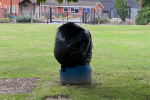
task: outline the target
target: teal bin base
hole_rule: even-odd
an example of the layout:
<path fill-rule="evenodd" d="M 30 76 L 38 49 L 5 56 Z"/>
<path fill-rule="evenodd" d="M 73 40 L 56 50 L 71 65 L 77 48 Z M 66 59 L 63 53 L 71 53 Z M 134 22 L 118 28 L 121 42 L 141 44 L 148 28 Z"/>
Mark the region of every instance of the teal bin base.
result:
<path fill-rule="evenodd" d="M 61 68 L 59 69 L 60 73 L 60 82 L 63 84 L 85 84 L 93 82 L 91 80 L 91 74 L 92 70 L 90 66 L 88 65 L 79 65 L 73 68 L 65 67 L 65 72 L 61 71 Z"/>

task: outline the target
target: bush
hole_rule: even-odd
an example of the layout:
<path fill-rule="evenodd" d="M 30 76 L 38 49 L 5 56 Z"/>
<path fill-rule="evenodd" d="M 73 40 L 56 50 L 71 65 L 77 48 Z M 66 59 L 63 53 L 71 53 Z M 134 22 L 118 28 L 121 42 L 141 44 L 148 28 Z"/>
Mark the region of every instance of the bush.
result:
<path fill-rule="evenodd" d="M 23 22 L 24 23 L 31 22 L 31 16 L 28 15 L 24 17 L 20 16 L 17 16 L 16 19 L 17 22 Z"/>
<path fill-rule="evenodd" d="M 45 16 L 40 16 L 42 17 L 39 19 L 44 20 L 46 19 Z"/>
<path fill-rule="evenodd" d="M 43 23 L 46 18 L 45 16 L 41 16 L 40 19 L 41 21 L 42 19 Z"/>
<path fill-rule="evenodd" d="M 3 22 L 9 22 L 9 18 L 2 18 L 0 21 Z"/>
<path fill-rule="evenodd" d="M 138 11 L 137 17 L 136 20 L 136 24 L 139 25 L 145 25 L 149 23 L 150 21 L 150 5 L 147 6 L 139 10 Z"/>
<path fill-rule="evenodd" d="M 90 20 L 91 25 L 92 24 L 96 23 L 94 24 L 98 24 L 99 18 L 97 17 L 96 17 L 94 22 L 94 18 L 91 18 Z M 103 23 L 109 22 L 111 20 L 108 18 L 100 18 L 100 24 Z"/>
<path fill-rule="evenodd" d="M 113 7 L 115 8 L 116 12 L 119 16 L 123 22 L 125 22 L 125 18 L 126 18 L 128 14 L 127 5 L 127 1 L 124 2 L 124 0 L 115 0 L 113 1 L 114 3 Z"/>
<path fill-rule="evenodd" d="M 39 18 L 34 18 L 33 21 L 33 23 L 41 23 L 43 21 Z"/>
<path fill-rule="evenodd" d="M 52 19 L 55 19 L 55 15 L 52 15 Z"/>
<path fill-rule="evenodd" d="M 68 19 L 73 19 L 73 17 L 74 16 L 70 15 L 69 14 Z"/>

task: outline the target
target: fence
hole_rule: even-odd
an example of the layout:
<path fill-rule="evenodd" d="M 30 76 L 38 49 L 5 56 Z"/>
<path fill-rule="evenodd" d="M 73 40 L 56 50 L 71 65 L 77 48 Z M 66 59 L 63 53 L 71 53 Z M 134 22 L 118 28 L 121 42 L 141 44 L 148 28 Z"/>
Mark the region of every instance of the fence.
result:
<path fill-rule="evenodd" d="M 14 13 L 13 12 L 11 16 L 10 13 L 7 13 L 7 9 L 5 8 L 0 8 L 0 23 L 9 23 L 13 21 L 12 19 L 15 18 L 16 14 Z"/>
<path fill-rule="evenodd" d="M 82 23 L 89 24 L 96 24 L 98 23 L 97 19 L 100 19 L 103 15 L 104 14 L 100 13 L 100 11 L 101 10 L 97 11 L 93 8 L 89 9 L 91 8 L 53 8 L 50 10 L 52 13 L 52 22 L 63 22 L 61 21 L 68 22 L 72 22 L 79 23 L 81 21 Z"/>
<path fill-rule="evenodd" d="M 8 10 L 4 8 L 0 8 L 0 21 L 1 23 L 8 22 L 9 22 L 7 11 Z"/>

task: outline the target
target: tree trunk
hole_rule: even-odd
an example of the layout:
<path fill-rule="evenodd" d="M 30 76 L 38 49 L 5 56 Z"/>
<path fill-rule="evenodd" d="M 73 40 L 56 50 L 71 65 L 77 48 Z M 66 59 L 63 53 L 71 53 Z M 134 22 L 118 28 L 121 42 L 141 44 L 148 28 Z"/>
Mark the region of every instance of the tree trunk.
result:
<path fill-rule="evenodd" d="M 139 9 L 142 9 L 143 5 L 143 0 L 139 0 Z"/>

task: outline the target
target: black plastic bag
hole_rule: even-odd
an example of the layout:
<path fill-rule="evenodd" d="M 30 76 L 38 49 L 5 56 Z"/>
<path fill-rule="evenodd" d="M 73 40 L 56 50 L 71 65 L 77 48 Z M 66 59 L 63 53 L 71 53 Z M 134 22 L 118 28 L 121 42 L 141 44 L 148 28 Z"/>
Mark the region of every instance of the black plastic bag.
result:
<path fill-rule="evenodd" d="M 54 55 L 57 60 L 61 65 L 62 69 L 66 67 L 74 67 L 78 65 L 89 65 L 90 61 L 91 61 L 92 53 L 92 48 L 93 46 L 90 32 L 87 30 L 71 22 L 68 23 L 63 25 L 58 28 L 56 33 L 55 42 L 54 51 Z"/>

